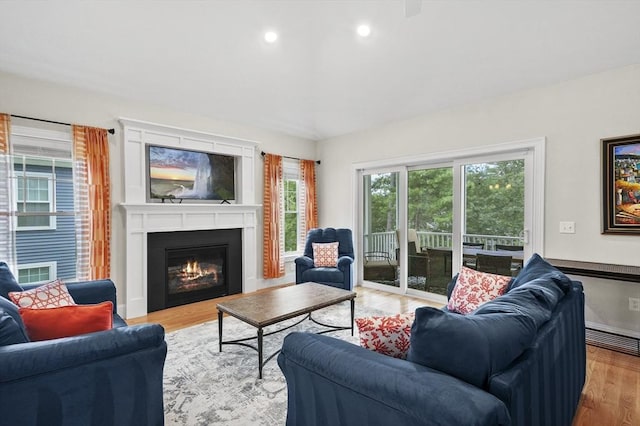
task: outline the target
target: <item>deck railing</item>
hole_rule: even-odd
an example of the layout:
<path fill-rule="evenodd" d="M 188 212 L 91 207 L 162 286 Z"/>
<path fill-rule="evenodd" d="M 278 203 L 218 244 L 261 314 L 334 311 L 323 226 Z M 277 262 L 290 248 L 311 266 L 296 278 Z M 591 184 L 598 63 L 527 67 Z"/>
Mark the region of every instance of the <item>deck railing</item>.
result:
<path fill-rule="evenodd" d="M 396 254 L 396 249 L 398 246 L 395 231 L 368 234 L 364 236 L 364 252 L 376 251 L 388 253 L 391 258 L 395 260 Z M 484 248 L 488 250 L 494 250 L 496 245 L 523 245 L 523 241 L 521 237 L 500 236 L 475 234 L 466 234 L 462 237 L 464 242 L 480 242 L 484 244 Z M 424 248 L 431 247 L 452 247 L 452 233 L 439 233 L 433 232 L 417 231 L 420 247 Z"/>

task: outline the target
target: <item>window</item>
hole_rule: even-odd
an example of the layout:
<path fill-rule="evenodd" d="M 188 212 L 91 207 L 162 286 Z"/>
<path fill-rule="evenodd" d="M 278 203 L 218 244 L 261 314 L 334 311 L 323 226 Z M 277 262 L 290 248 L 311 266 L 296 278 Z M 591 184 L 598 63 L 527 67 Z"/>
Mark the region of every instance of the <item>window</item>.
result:
<path fill-rule="evenodd" d="M 284 193 L 285 201 L 284 223 L 285 241 L 285 252 L 296 252 L 298 249 L 297 242 L 299 222 L 298 217 L 298 181 L 294 179 L 285 179 L 284 185 L 285 189 Z"/>
<path fill-rule="evenodd" d="M 17 223 L 17 230 L 32 230 L 55 229 L 56 221 L 54 216 L 47 214 L 54 212 L 54 197 L 52 175 L 43 173 L 30 173 L 26 172 L 22 173 L 17 172 L 15 189 L 16 197 L 16 211 L 18 212 Z"/>
<path fill-rule="evenodd" d="M 54 280 L 57 276 L 57 267 L 56 262 L 46 262 L 44 263 L 23 264 L 18 266 L 18 280 L 19 284 L 36 283 L 44 282 Z"/>
<path fill-rule="evenodd" d="M 543 217 L 544 139 L 540 138 L 481 148 L 424 155 L 354 165 L 358 183 L 359 234 L 358 242 L 364 265 L 365 255 L 368 251 L 384 253 L 391 267 L 397 258 L 398 274 L 395 280 L 370 274 L 365 283 L 375 288 L 411 294 L 430 293 L 437 301 L 446 301 L 447 285 L 455 273 L 463 266 L 482 269 L 476 262 L 478 255 L 508 258 L 508 273 L 516 274 L 523 261 L 543 247 Z M 363 267 L 358 272 L 360 276 L 365 276 Z"/>
<path fill-rule="evenodd" d="M 74 178 L 75 174 L 72 159 L 72 140 L 71 129 L 67 126 L 53 126 L 37 124 L 38 128 L 12 121 L 10 139 L 11 151 L 5 164 L 11 164 L 8 173 L 8 181 L 0 194 L 1 213 L 5 212 L 10 219 L 8 245 L 15 259 L 16 273 L 20 282 L 30 283 L 51 280 L 57 278 L 71 281 L 78 277 L 77 263 L 78 257 L 76 230 L 76 217 L 81 213 L 77 206 Z M 6 193 L 9 197 L 2 197 Z"/>
<path fill-rule="evenodd" d="M 300 203 L 301 185 L 299 167 L 299 161 L 295 160 L 283 159 L 284 183 L 283 200 L 284 207 L 283 224 L 282 228 L 284 231 L 284 252 L 291 254 L 303 251 L 304 241 L 301 241 L 302 232 L 301 228 Z"/>

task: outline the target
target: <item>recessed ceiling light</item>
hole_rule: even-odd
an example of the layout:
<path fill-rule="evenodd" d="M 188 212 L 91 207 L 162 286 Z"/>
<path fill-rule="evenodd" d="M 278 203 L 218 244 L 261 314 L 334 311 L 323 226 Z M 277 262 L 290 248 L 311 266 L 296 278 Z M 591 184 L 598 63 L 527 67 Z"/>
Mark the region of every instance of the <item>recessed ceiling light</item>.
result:
<path fill-rule="evenodd" d="M 273 43 L 277 40 L 278 36 L 276 32 L 270 31 L 269 31 L 265 33 L 264 37 L 265 41 L 269 43 Z"/>
<path fill-rule="evenodd" d="M 371 28 L 367 25 L 363 25 L 365 24 L 358 26 L 357 31 L 357 32 L 361 37 L 365 37 L 369 36 L 371 32 Z"/>

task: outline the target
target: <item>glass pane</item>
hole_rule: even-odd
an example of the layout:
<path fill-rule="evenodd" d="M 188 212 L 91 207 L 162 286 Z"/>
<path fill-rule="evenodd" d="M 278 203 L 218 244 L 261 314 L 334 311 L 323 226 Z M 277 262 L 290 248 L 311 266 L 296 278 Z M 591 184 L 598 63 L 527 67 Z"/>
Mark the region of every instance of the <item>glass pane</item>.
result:
<path fill-rule="evenodd" d="M 446 286 L 451 279 L 452 271 L 453 182 L 453 171 L 452 167 L 427 169 L 408 171 L 408 222 L 409 226 L 408 237 L 409 246 L 408 273 L 408 287 L 442 295 L 446 295 Z"/>
<path fill-rule="evenodd" d="M 298 200 L 297 199 L 297 180 L 285 180 L 285 211 L 293 212 L 297 211 Z"/>
<path fill-rule="evenodd" d="M 33 185 L 28 185 L 29 187 L 27 193 L 27 200 L 31 200 L 35 201 L 39 200 L 39 194 L 37 189 L 33 188 Z"/>
<path fill-rule="evenodd" d="M 50 227 L 50 216 L 18 216 L 18 228 L 27 227 Z"/>
<path fill-rule="evenodd" d="M 19 270 L 19 275 L 18 280 L 19 284 L 33 283 L 50 280 L 50 271 L 49 267 L 38 267 L 34 268 L 26 269 Z"/>
<path fill-rule="evenodd" d="M 465 166 L 465 187 L 466 191 L 463 242 L 463 264 L 484 271 L 506 275 L 515 273 L 523 256 L 524 202 L 524 160 L 509 160 L 497 162 L 470 164 Z M 491 262 L 489 266 L 478 265 L 477 260 L 482 257 L 484 262 Z M 507 262 L 503 257 L 511 257 L 512 263 Z M 504 259 L 494 259 L 500 256 Z"/>
<path fill-rule="evenodd" d="M 363 263 L 364 279 L 382 284 L 398 287 L 399 283 L 397 275 L 397 243 L 396 234 L 398 215 L 398 172 L 367 175 L 363 176 L 364 194 L 363 206 L 364 204 Z"/>
<path fill-rule="evenodd" d="M 285 252 L 293 252 L 297 251 L 298 231 L 298 207 L 297 180 L 293 179 L 286 179 L 284 182 L 284 204 L 285 212 L 284 216 L 285 222 L 284 226 L 285 232 Z"/>
<path fill-rule="evenodd" d="M 18 277 L 18 281 L 21 285 L 22 284 L 30 282 L 30 273 L 29 275 L 30 270 L 19 270 Z"/>
<path fill-rule="evenodd" d="M 285 213 L 285 252 L 292 252 L 297 251 L 297 243 L 298 213 Z"/>
<path fill-rule="evenodd" d="M 31 203 L 27 202 L 29 203 L 20 203 L 18 206 L 18 211 L 21 212 L 25 211 L 28 212 L 49 212 L 49 204 L 47 203 Z"/>

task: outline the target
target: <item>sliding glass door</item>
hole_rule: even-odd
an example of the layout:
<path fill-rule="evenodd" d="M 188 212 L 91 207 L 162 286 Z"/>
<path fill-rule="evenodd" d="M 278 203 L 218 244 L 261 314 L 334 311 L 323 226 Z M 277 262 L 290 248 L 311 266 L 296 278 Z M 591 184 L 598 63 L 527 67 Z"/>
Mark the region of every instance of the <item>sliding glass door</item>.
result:
<path fill-rule="evenodd" d="M 442 167 L 418 168 L 409 168 L 407 172 L 408 177 L 407 208 L 407 226 L 408 258 L 407 282 L 408 288 L 442 295 L 446 295 L 446 287 L 451 278 L 452 268 L 453 195 L 453 169 L 451 165 Z"/>
<path fill-rule="evenodd" d="M 432 162 L 409 159 L 405 165 L 395 165 L 386 169 L 376 168 L 358 170 L 358 187 L 359 197 L 358 220 L 360 229 L 359 260 L 362 267 L 358 269 L 360 280 L 367 285 L 400 293 L 431 294 L 444 301 L 447 285 L 462 266 L 493 273 L 516 275 L 524 262 L 533 252 L 535 247 L 541 251 L 543 210 L 541 206 L 543 198 L 541 193 L 536 194 L 534 188 L 542 192 L 543 180 L 534 177 L 534 161 L 541 165 L 544 157 L 543 141 L 540 149 L 536 151 L 533 146 L 507 152 L 496 152 L 486 156 L 470 155 Z M 544 168 L 537 169 L 542 175 Z"/>
<path fill-rule="evenodd" d="M 399 287 L 398 272 L 398 259 L 399 253 L 397 241 L 397 235 L 399 212 L 399 171 L 370 171 L 362 175 L 362 221 L 363 227 L 360 257 L 360 261 L 363 266 L 363 278 L 373 283 L 389 287 Z"/>

